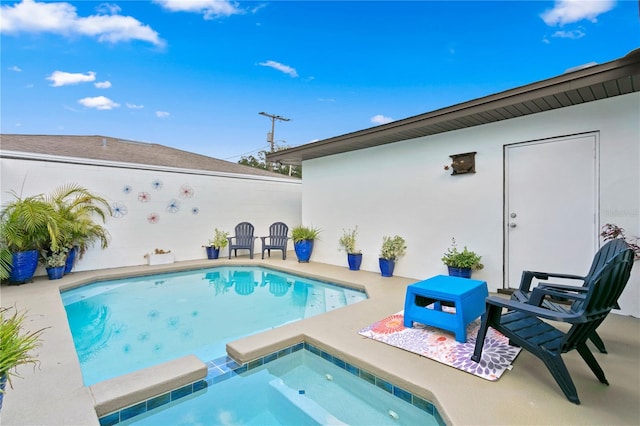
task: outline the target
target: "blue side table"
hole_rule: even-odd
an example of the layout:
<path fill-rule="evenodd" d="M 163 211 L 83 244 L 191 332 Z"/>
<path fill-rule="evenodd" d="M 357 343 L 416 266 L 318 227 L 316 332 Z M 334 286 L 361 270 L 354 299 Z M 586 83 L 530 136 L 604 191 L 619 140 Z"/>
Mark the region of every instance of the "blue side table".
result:
<path fill-rule="evenodd" d="M 466 342 L 466 326 L 485 313 L 486 308 L 485 299 L 489 296 L 486 282 L 482 281 L 450 276 L 439 275 L 408 286 L 405 300 L 404 315 L 404 327 L 413 327 L 413 321 L 454 332 L 456 341 L 463 343 Z M 451 313 L 442 311 L 442 301 L 455 307 L 456 313 Z M 429 307 L 433 303 L 433 308 Z"/>

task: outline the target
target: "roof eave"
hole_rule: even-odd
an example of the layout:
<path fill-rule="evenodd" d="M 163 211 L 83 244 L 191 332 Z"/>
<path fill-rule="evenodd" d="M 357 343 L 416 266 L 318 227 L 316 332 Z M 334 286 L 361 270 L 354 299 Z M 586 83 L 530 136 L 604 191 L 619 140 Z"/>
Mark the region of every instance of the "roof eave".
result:
<path fill-rule="evenodd" d="M 267 161 L 285 164 L 300 165 L 302 161 L 372 147 L 400 141 L 489 123 L 502 120 L 496 111 L 553 96 L 570 93 L 577 90 L 622 79 L 629 78 L 629 93 L 640 91 L 640 49 L 636 49 L 624 57 L 610 62 L 582 69 L 544 80 L 415 116 L 378 126 L 267 154 Z M 603 97 L 595 97 L 591 101 L 626 93 L 609 94 L 606 90 Z M 568 105 L 550 106 L 547 110 L 561 108 Z M 540 111 L 522 113 L 516 116 L 529 115 Z M 478 114 L 482 114 L 483 119 L 478 119 Z"/>

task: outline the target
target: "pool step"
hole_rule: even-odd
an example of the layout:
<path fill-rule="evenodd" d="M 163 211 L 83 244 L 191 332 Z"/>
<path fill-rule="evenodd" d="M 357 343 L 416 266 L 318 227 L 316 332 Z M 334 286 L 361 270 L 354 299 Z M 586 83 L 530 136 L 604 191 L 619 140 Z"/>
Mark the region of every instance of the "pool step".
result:
<path fill-rule="evenodd" d="M 307 296 L 307 301 L 305 309 L 305 318 L 327 312 L 354 303 L 367 298 L 363 293 L 346 289 L 318 288 L 310 292 Z"/>
<path fill-rule="evenodd" d="M 348 289 L 344 289 L 344 293 L 346 300 L 346 304 L 349 305 L 359 302 L 363 300 L 366 300 L 367 298 L 366 294 L 361 291 L 359 291 Z"/>
<path fill-rule="evenodd" d="M 348 424 L 341 421 L 313 400 L 305 396 L 304 390 L 294 390 L 285 385 L 282 379 L 278 378 L 269 382 L 268 399 L 271 410 L 278 417 L 286 416 L 286 418 L 277 418 L 283 424 L 303 424 L 332 425 L 340 426 Z"/>
<path fill-rule="evenodd" d="M 330 311 L 338 308 L 346 306 L 345 294 L 342 289 L 334 289 L 326 288 L 324 294 L 325 292 L 325 305 L 326 311 Z"/>

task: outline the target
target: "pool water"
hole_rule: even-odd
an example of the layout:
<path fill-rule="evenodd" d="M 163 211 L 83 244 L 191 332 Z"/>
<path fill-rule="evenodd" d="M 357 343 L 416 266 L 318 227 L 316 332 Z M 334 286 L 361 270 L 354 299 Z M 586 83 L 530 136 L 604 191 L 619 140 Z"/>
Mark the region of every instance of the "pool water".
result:
<path fill-rule="evenodd" d="M 440 424 L 433 415 L 373 384 L 307 350 L 300 350 L 211 386 L 183 398 L 124 421 L 120 425 L 308 425 L 418 425 L 424 426 Z"/>
<path fill-rule="evenodd" d="M 219 267 L 207 269 L 99 282 L 63 292 L 62 298 L 82 370 L 84 383 L 88 385 L 190 354 L 194 354 L 205 362 L 226 354 L 226 343 L 230 341 L 348 305 L 366 299 L 364 292 L 259 267 Z"/>

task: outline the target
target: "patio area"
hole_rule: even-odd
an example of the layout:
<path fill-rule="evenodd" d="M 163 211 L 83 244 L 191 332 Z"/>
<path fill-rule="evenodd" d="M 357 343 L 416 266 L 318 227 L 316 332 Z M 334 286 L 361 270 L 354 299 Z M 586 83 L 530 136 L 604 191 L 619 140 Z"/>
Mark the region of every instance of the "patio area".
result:
<path fill-rule="evenodd" d="M 506 372 L 497 382 L 490 382 L 412 353 L 357 335 L 360 329 L 403 309 L 406 286 L 416 281 L 398 276 L 384 278 L 376 273 L 319 263 L 298 263 L 292 252 L 285 262 L 277 256 L 267 260 L 245 258 L 189 261 L 157 266 L 141 266 L 73 273 L 58 281 L 48 281 L 46 277 L 37 277 L 33 283 L 17 286 L 2 285 L 0 294 L 3 306 L 15 306 L 29 311 L 30 327 L 34 329 L 47 327 L 39 353 L 41 367 L 35 371 L 29 367 L 19 370 L 23 378 L 14 380 L 14 387 L 6 393 L 0 419 L 1 425 L 97 425 L 98 421 L 94 408 L 95 400 L 90 389 L 83 385 L 80 369 L 59 291 L 99 279 L 112 279 L 134 275 L 235 264 L 260 265 L 364 289 L 370 295 L 368 300 L 230 343 L 227 350 L 240 361 L 248 361 L 304 340 L 434 403 L 447 423 L 455 425 L 550 424 L 637 425 L 640 418 L 640 319 L 611 314 L 598 330 L 608 349 L 608 354 L 594 353 L 611 385 L 601 385 L 575 350 L 564 357 L 580 396 L 581 405 L 574 405 L 567 400 L 542 363 L 524 350 L 514 361 L 512 370 Z"/>

